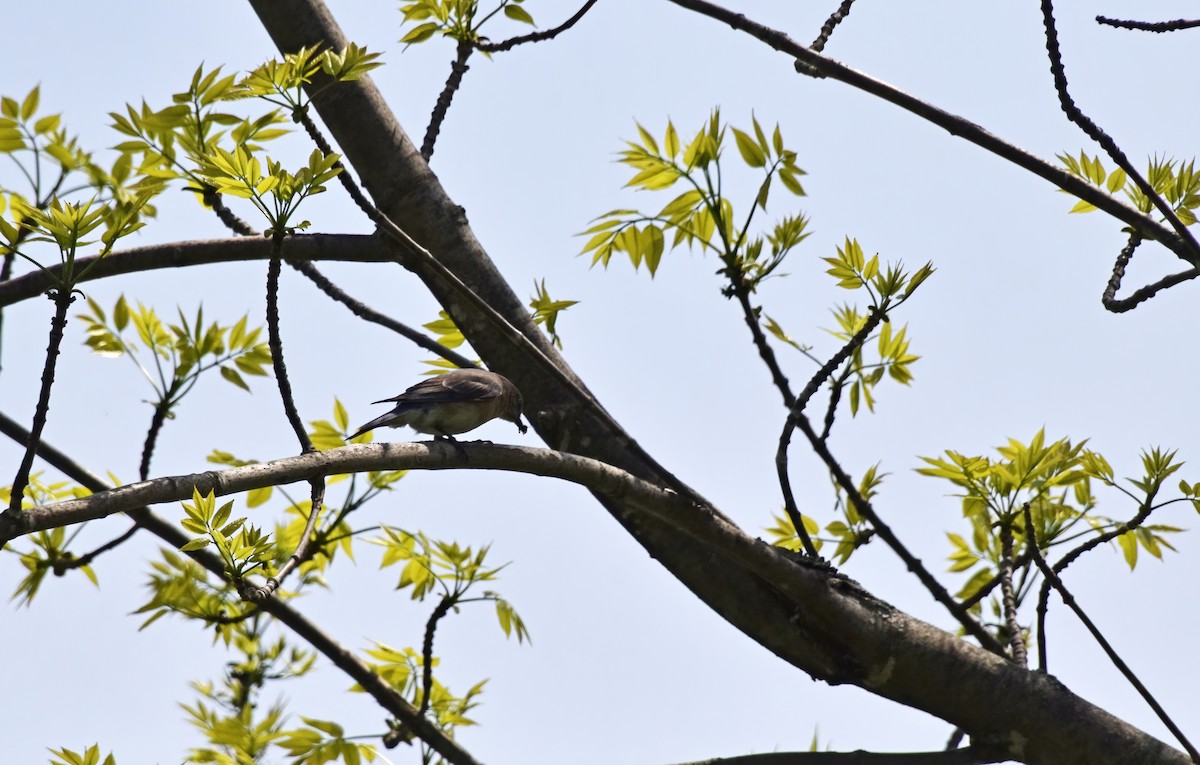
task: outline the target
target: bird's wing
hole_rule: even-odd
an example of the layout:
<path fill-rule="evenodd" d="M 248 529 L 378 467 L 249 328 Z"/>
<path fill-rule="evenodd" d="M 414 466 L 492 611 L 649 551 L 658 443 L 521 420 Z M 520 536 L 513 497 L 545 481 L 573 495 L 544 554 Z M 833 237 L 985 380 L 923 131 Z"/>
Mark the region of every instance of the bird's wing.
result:
<path fill-rule="evenodd" d="M 457 371 L 424 380 L 395 397 L 378 401 L 373 403 L 398 402 L 420 404 L 448 403 L 489 400 L 503 395 L 504 389 L 500 381 L 494 374 L 481 370 L 457 370 Z"/>

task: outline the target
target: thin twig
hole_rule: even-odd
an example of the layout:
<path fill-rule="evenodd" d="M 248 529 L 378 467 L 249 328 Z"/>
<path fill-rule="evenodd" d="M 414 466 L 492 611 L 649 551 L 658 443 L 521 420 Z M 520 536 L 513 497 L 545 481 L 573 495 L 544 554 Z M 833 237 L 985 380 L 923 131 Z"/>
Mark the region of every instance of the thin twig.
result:
<path fill-rule="evenodd" d="M 467 62 L 474 50 L 472 43 L 466 39 L 458 41 L 456 49 L 456 55 L 451 64 L 451 72 L 437 100 L 431 116 L 420 152 L 422 157 L 428 162 L 434 153 L 434 146 L 445 118 L 454 96 L 461 84 L 462 79 L 469 67 Z"/>
<path fill-rule="evenodd" d="M 62 575 L 65 571 L 80 568 L 89 565 L 100 555 L 117 547 L 132 538 L 141 527 L 136 523 L 119 536 L 79 557 L 55 562 L 52 569 L 56 575 Z"/>
<path fill-rule="evenodd" d="M 218 218 L 223 223 L 233 232 L 242 236 L 259 236 L 260 232 L 254 230 L 249 223 L 243 220 L 224 204 L 222 196 L 215 187 L 206 184 L 202 190 L 202 196 L 204 203 L 211 207 Z"/>
<path fill-rule="evenodd" d="M 1010 523 L 1002 522 L 1000 528 L 1001 554 L 999 572 L 1003 611 L 1006 628 L 1009 633 L 1009 642 L 1012 660 L 1021 666 L 1028 666 L 1027 654 L 1021 629 L 1017 617 L 1017 604 L 1012 582 L 1013 566 L 1013 531 Z"/>
<path fill-rule="evenodd" d="M 46 422 L 58 355 L 60 351 L 67 319 L 67 313 L 75 298 L 72 292 L 59 287 L 47 294 L 55 302 L 55 312 L 51 321 L 51 327 L 41 381 L 41 385 L 30 434 L 25 446 L 26 450 L 12 484 L 9 512 L 14 514 L 21 511 L 24 493 L 28 485 L 34 457 Z"/>
<path fill-rule="evenodd" d="M 1118 28 L 1161 33 L 1200 27 L 1200 20 L 1192 20 L 1182 19 L 1159 22 L 1147 22 L 1131 20 L 1123 20 L 1097 15 L 1094 19 L 1100 24 Z"/>
<path fill-rule="evenodd" d="M 346 306 L 353 314 L 366 321 L 374 323 L 396 332 L 420 347 L 441 357 L 461 368 L 469 368 L 479 366 L 469 359 L 446 347 L 422 333 L 374 309 L 350 296 L 321 273 L 311 261 L 289 261 L 288 265 L 310 279 L 321 291 L 334 300 Z"/>
<path fill-rule="evenodd" d="M 418 714 L 424 715 L 430 708 L 433 680 L 433 650 L 434 638 L 437 626 L 441 619 L 445 617 L 456 603 L 458 598 L 451 595 L 445 595 L 428 618 L 425 629 L 422 647 L 422 696 Z"/>
<path fill-rule="evenodd" d="M 149 475 L 151 459 L 155 448 L 158 436 L 170 410 L 170 395 L 164 391 L 164 396 L 155 407 L 150 426 L 145 439 L 139 469 L 139 475 L 142 481 L 148 479 Z"/>
<path fill-rule="evenodd" d="M 1194 256 L 1191 261 L 1195 266 L 1200 255 L 1200 245 L 1166 200 L 1146 181 L 1111 137 L 1078 108 L 1070 96 L 1054 17 L 1052 0 L 1041 0 L 1047 50 L 1053 79 L 1061 107 L 1069 120 L 1077 125 L 1094 141 L 1099 144 L 1116 164 L 1123 169 L 1139 189 L 1147 196 L 1176 232 L 1188 245 Z"/>
<path fill-rule="evenodd" d="M 1195 267 L 1165 277 L 1155 282 L 1138 289 L 1126 298 L 1116 299 L 1115 295 L 1120 286 L 1127 267 L 1135 251 L 1142 241 L 1142 236 L 1135 231 L 1130 233 L 1126 246 L 1122 249 L 1114 263 L 1113 272 L 1102 296 L 1102 304 L 1109 312 L 1120 313 L 1131 310 L 1152 297 L 1162 290 L 1200 276 L 1200 268 Z"/>
<path fill-rule="evenodd" d="M 1169 729 L 1195 762 L 1200 762 L 1200 754 L 1140 680 L 1119 656 L 1096 626 L 1084 612 L 1067 589 L 1055 570 L 1050 567 L 1037 549 L 1030 534 L 1030 551 L 1036 564 L 1042 572 L 1046 580 L 1059 594 L 1063 601 L 1077 616 L 1108 657 L 1110 661 L 1138 692 L 1155 713 L 1163 724 Z M 1027 503 L 1024 510 L 1027 527 L 1032 527 L 1030 510 Z"/>
<path fill-rule="evenodd" d="M 280 332 L 278 302 L 278 291 L 282 260 L 282 244 L 285 236 L 283 232 L 276 232 L 272 239 L 272 256 L 269 263 L 266 294 L 266 316 L 273 369 L 284 406 L 286 416 L 304 453 L 311 452 L 314 448 L 297 410 L 284 358 Z"/>
<path fill-rule="evenodd" d="M 498 43 L 492 43 L 480 40 L 475 43 L 475 48 L 481 52 L 490 53 L 507 51 L 519 45 L 532 42 L 539 42 L 552 39 L 573 26 L 593 7 L 598 0 L 589 0 L 571 17 L 559 26 L 543 32 L 536 32 L 514 37 Z"/>
<path fill-rule="evenodd" d="M 794 431 L 810 399 L 830 375 L 856 351 L 886 316 L 883 311 L 873 310 L 862 328 L 817 371 L 790 408 L 778 444 L 776 456 L 777 474 L 784 500 L 786 513 L 794 526 L 807 554 L 816 558 L 817 551 L 806 530 L 792 490 L 788 473 L 788 451 Z"/>
<path fill-rule="evenodd" d="M 1007 656 L 1005 648 L 974 619 L 965 607 L 958 603 L 916 557 L 903 545 L 895 534 L 876 512 L 870 502 L 859 493 L 852 480 L 829 450 L 826 444 L 812 428 L 805 416 L 801 415 L 795 418 L 796 424 L 808 439 L 813 449 L 824 462 L 840 486 L 861 516 L 869 521 L 879 535 L 907 566 L 908 570 L 916 576 L 936 600 L 948 610 L 970 635 L 976 638 L 982 647 L 1000 656 Z"/>
<path fill-rule="evenodd" d="M 822 27 L 818 36 L 809 47 L 812 51 L 822 52 L 831 35 L 835 29 L 849 14 L 855 0 L 843 0 L 838 8 L 827 20 Z"/>

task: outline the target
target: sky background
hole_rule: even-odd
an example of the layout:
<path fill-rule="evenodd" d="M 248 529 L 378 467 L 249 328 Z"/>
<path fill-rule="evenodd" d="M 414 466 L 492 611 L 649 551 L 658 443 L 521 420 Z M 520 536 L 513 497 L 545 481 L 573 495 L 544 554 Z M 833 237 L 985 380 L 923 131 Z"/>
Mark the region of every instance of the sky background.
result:
<path fill-rule="evenodd" d="M 658 210 L 671 196 L 621 190 L 630 173 L 613 159 L 640 122 L 660 137 L 668 118 L 689 137 L 716 106 L 731 125 L 778 124 L 807 174 L 803 200 L 774 191 L 769 218 L 804 210 L 813 233 L 757 298 L 791 335 L 825 357 L 836 351 L 830 307 L 859 296 L 837 289 L 821 262 L 849 235 L 884 260 L 933 261 L 938 271 L 897 314 L 920 357 L 911 388 L 881 383 L 876 415 L 841 413 L 831 444 L 854 476 L 876 462 L 889 474 L 875 507 L 953 592 L 964 580 L 946 572 L 947 531 L 966 532 L 950 485 L 914 474 L 919 455 L 987 452 L 1010 437 L 1088 438 L 1122 476 L 1139 476 L 1141 448 L 1178 448 L 1191 482 L 1200 445 L 1190 387 L 1198 372 L 1192 327 L 1197 285 L 1184 283 L 1123 316 L 1104 312 L 1099 299 L 1124 235 L 1102 214 L 1067 215 L 1073 201 L 1043 181 L 896 108 L 836 82 L 797 76 L 789 60 L 753 39 L 666 2 L 604 0 L 562 38 L 472 63 L 441 132 L 432 166 L 504 276 L 526 298 L 543 278 L 553 298 L 581 300 L 558 320 L 568 362 L 642 447 L 754 535 L 782 508 L 772 460 L 784 414 L 734 304 L 722 298 L 714 260 L 682 250 L 666 255 L 655 279 L 615 259 L 607 272 L 576 256 L 590 219 L 618 206 Z M 667 574 L 581 488 L 523 476 L 454 472 L 411 475 L 361 514 L 357 526 L 386 523 L 492 550 L 494 562 L 512 561 L 497 587 L 527 621 L 533 646 L 504 640 L 490 607 L 467 608 L 438 629 L 439 678 L 457 692 L 491 677 L 462 745 L 483 762 L 665 763 L 807 748 L 814 734 L 834 750 L 904 751 L 942 748 L 951 731 L 945 723 L 856 689 L 816 683 L 725 624 Z M 78 575 L 48 580 L 30 609 L 9 606 L 0 620 L 6 691 L 6 760 L 43 763 L 47 747 L 80 749 L 97 741 L 121 763 L 177 763 L 200 740 L 175 702 L 193 703 L 190 680 L 217 680 L 228 656 L 198 627 L 168 618 L 139 633 L 147 570 L 160 545 L 146 534 L 96 562 L 99 590 Z M 40 82 L 43 114 L 62 112 L 67 128 L 98 153 L 119 141 L 106 114 L 143 100 L 160 109 L 202 63 L 242 72 L 277 54 L 248 5 L 223 1 L 184 16 L 173 4 L 134 2 L 113 6 L 67 0 L 49 16 L 41 4 L 11 4 L 0 94 L 19 98 Z M 1053 92 L 1036 3 L 861 2 L 825 49 L 829 55 L 970 120 L 1040 156 L 1098 150 L 1062 116 Z M 1191 158 L 1197 107 L 1186 90 L 1196 33 L 1150 35 L 1097 27 L 1093 14 L 1160 20 L 1195 13 L 1189 2 L 1061 4 L 1058 16 L 1067 71 L 1076 101 L 1142 166 L 1152 153 Z M 1131 575 L 1116 548 L 1099 550 L 1070 569 L 1067 584 L 1133 668 L 1186 729 L 1194 704 L 1197 558 L 1194 533 L 1182 534 L 1164 563 L 1145 557 Z M 302 418 L 329 419 L 337 396 L 355 424 L 381 413 L 369 404 L 417 381 L 427 354 L 380 328 L 360 323 L 290 270 L 282 282 L 282 334 Z M 45 439 L 97 472 L 133 481 L 150 413 L 145 384 L 131 363 L 90 355 L 78 320 L 69 324 Z M 212 376 L 202 381 L 160 438 L 153 475 L 198 472 L 214 447 L 263 461 L 296 453 L 272 380 L 253 380 L 251 396 Z M 296 604 L 348 647 L 417 645 L 430 608 L 393 589 L 399 570 L 377 571 L 377 553 L 364 545 L 355 564 L 334 567 L 329 589 Z M 373 76 L 410 137 L 419 143 L 454 50 L 445 40 L 403 50 L 397 4 L 330 2 L 347 37 L 384 55 Z M 230 324 L 246 312 L 262 323 L 263 262 L 140 274 L 88 284 L 85 292 L 109 309 L 121 293 L 172 316 L 176 307 Z M 1062 607 L 1050 615 L 1051 671 L 1072 690 L 1167 741 L 1167 733 Z M 33 299 L 5 310 L 0 410 L 27 423 L 34 409 L 51 305 Z M 290 714 L 340 721 L 352 735 L 383 732 L 383 714 L 324 663 L 312 676 L 267 690 L 263 705 L 285 693 Z M 393 265 L 328 265 L 321 268 L 354 296 L 413 326 L 435 319 L 438 308 L 414 277 Z M 951 630 L 954 626 L 881 543 L 858 551 L 844 572 L 903 610 Z M 228 235 L 188 194 L 170 190 L 158 203 L 161 216 L 125 246 Z M 759 1 L 728 5 L 808 43 L 836 3 Z M 798 444 L 791 455 L 802 511 L 832 521 L 832 494 L 824 468 Z M 336 189 L 303 208 L 317 232 L 370 232 L 370 225 Z M 1168 251 L 1145 245 L 1130 268 L 1123 293 L 1183 267 Z M 742 166 L 730 141 L 726 154 L 735 210 L 744 211 L 758 177 Z M 574 3 L 531 0 L 525 6 L 544 29 L 574 13 Z M 128 521 L 115 517 L 80 534 L 80 552 L 123 532 Z M 541 447 L 499 420 L 478 431 L 481 438 Z M 13 554 L 0 556 L 0 589 L 13 589 L 24 572 Z M 294 165 L 312 149 L 298 136 L 271 149 Z M 779 349 L 794 384 L 812 374 L 811 362 Z M 1155 520 L 1190 528 L 1195 512 L 1177 503 Z M 1136 507 L 1105 494 L 1100 513 L 1126 519 Z M 0 461 L 14 473 L 21 451 L 1 444 Z M 0 183 L 20 188 L 14 166 L 3 163 Z M 252 521 L 271 527 L 273 505 L 253 511 Z M 391 762 L 417 762 L 416 753 L 390 750 Z M 683 372 L 695 383 L 682 391 L 667 382 Z M 525 31 L 499 23 L 492 39 Z M 156 511 L 179 519 L 177 504 Z"/>

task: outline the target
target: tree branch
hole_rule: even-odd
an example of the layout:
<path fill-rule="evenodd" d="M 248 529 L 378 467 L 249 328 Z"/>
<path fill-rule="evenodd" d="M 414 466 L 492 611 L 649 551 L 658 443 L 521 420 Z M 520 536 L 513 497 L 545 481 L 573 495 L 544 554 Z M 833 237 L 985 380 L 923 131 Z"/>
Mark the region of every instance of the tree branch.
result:
<path fill-rule="evenodd" d="M 500 52 L 509 50 L 519 45 L 531 42 L 539 42 L 549 40 L 574 26 L 595 4 L 598 0 L 587 0 L 583 6 L 571 17 L 561 25 L 552 29 L 541 32 L 536 32 L 514 37 L 498 43 L 485 42 L 481 41 L 475 44 L 476 49 L 486 53 Z"/>
<path fill-rule="evenodd" d="M 1146 239 L 1158 241 L 1182 259 L 1200 267 L 1200 254 L 1190 242 L 1168 227 L 1082 179 L 992 134 L 977 124 L 957 115 L 945 111 L 866 74 L 809 49 L 782 32 L 750 20 L 744 16 L 703 0 L 668 0 L 675 4 L 725 23 L 762 41 L 774 49 L 797 59 L 799 64 L 823 76 L 838 80 L 896 105 L 1048 181 L 1067 192 L 1090 203 L 1138 231 Z"/>
<path fill-rule="evenodd" d="M 179 242 L 143 247 L 112 253 L 98 260 L 95 256 L 75 260 L 75 272 L 82 275 L 80 283 L 108 277 L 158 269 L 172 269 L 228 262 L 268 260 L 271 254 L 271 242 L 265 238 L 239 237 L 232 238 Z M 377 235 L 345 234 L 311 234 L 291 236 L 288 243 L 288 258 L 299 261 L 315 261 L 320 260 L 367 263 L 396 262 L 395 250 Z M 46 293 L 62 275 L 62 266 L 56 265 L 27 273 L 0 283 L 0 308 Z"/>

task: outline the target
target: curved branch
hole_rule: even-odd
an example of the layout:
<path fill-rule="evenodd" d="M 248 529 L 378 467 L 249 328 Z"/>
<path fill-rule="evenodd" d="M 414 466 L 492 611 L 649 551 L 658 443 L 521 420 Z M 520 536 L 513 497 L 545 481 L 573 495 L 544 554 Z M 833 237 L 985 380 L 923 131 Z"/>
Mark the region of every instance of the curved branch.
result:
<path fill-rule="evenodd" d="M 727 579 L 740 569 L 764 580 L 787 602 L 804 638 L 792 649 L 802 651 L 808 662 L 792 661 L 832 683 L 852 682 L 882 696 L 924 710 L 980 736 L 990 731 L 1018 731 L 1023 745 L 1018 753 L 1032 762 L 1054 762 L 1060 765 L 1104 765 L 1130 762 L 1187 763 L 1187 757 L 1076 696 L 1050 677 L 1024 669 L 893 608 L 846 579 L 745 535 L 716 512 L 604 463 L 570 454 L 495 445 L 463 443 L 472 468 L 516 470 L 582 482 L 603 495 L 623 500 L 676 529 L 679 544 L 687 537 L 703 541 L 710 553 L 705 562 L 711 578 Z M 125 510 L 138 521 L 152 515 L 141 506 L 146 501 L 171 501 L 190 498 L 193 486 L 223 494 L 271 484 L 307 480 L 315 475 L 408 467 L 441 469 L 465 466 L 465 460 L 449 445 L 438 443 L 354 445 L 255 465 L 185 476 L 168 477 L 122 487 L 24 513 L 34 519 L 72 522 Z M 298 632 L 387 706 L 415 711 L 355 657 L 320 632 L 286 604 L 273 599 L 259 605 Z M 1 413 L 0 431 L 20 441 L 26 431 Z M 159 521 L 173 537 L 162 537 L 178 546 L 189 540 L 172 525 Z M 965 694 L 945 694 L 950 685 L 971 690 Z M 0 515 L 0 529 L 14 520 Z M 159 527 L 146 524 L 147 529 L 162 536 Z M 53 452 L 43 445 L 42 457 Z"/>
<path fill-rule="evenodd" d="M 896 105 L 1048 181 L 1067 192 L 1090 203 L 1141 233 L 1144 238 L 1160 242 L 1179 257 L 1193 265 L 1200 266 L 1200 255 L 1190 243 L 1173 230 L 1091 184 L 997 136 L 975 123 L 934 106 L 873 77 L 809 49 L 782 32 L 750 20 L 742 15 L 703 0 L 668 0 L 675 4 L 725 23 L 762 41 L 772 48 L 795 58 L 800 68 L 808 68 L 822 76 L 838 80 Z"/>
<path fill-rule="evenodd" d="M 143 247 L 112 253 L 102 258 L 91 257 L 75 259 L 76 272 L 81 275 L 80 283 L 113 276 L 158 269 L 168 269 L 228 262 L 268 260 L 271 254 L 271 242 L 264 238 L 239 237 L 196 241 L 177 242 Z M 312 234 L 290 236 L 288 243 L 288 258 L 300 261 L 316 261 L 321 260 L 366 263 L 396 262 L 395 252 L 385 241 L 374 235 L 348 234 Z M 57 265 L 27 273 L 0 283 L 0 308 L 44 294 L 61 275 L 62 267 Z"/>
<path fill-rule="evenodd" d="M 593 7 L 598 0 L 589 0 L 571 17 L 561 25 L 552 29 L 541 32 L 536 32 L 510 38 L 499 43 L 477 42 L 474 47 L 484 53 L 500 52 L 509 50 L 519 45 L 531 42 L 539 42 L 552 39 L 573 26 Z"/>
<path fill-rule="evenodd" d="M 257 604 L 258 608 L 279 620 L 361 686 L 380 706 L 406 725 L 418 737 L 454 765 L 478 765 L 476 760 L 430 721 L 418 714 L 416 709 L 382 678 L 350 651 L 336 641 L 289 604 L 274 598 Z M 42 441 L 38 448 L 38 456 L 84 487 L 97 493 L 112 489 L 106 482 L 60 451 Z M 135 528 L 144 528 L 177 549 L 191 540 L 176 525 L 161 518 L 145 506 L 131 508 L 125 512 L 135 521 Z M 221 580 L 225 578 L 225 565 L 218 555 L 206 550 L 185 553 Z M 0 412 L 0 431 L 17 441 L 23 441 L 29 432 Z"/>

